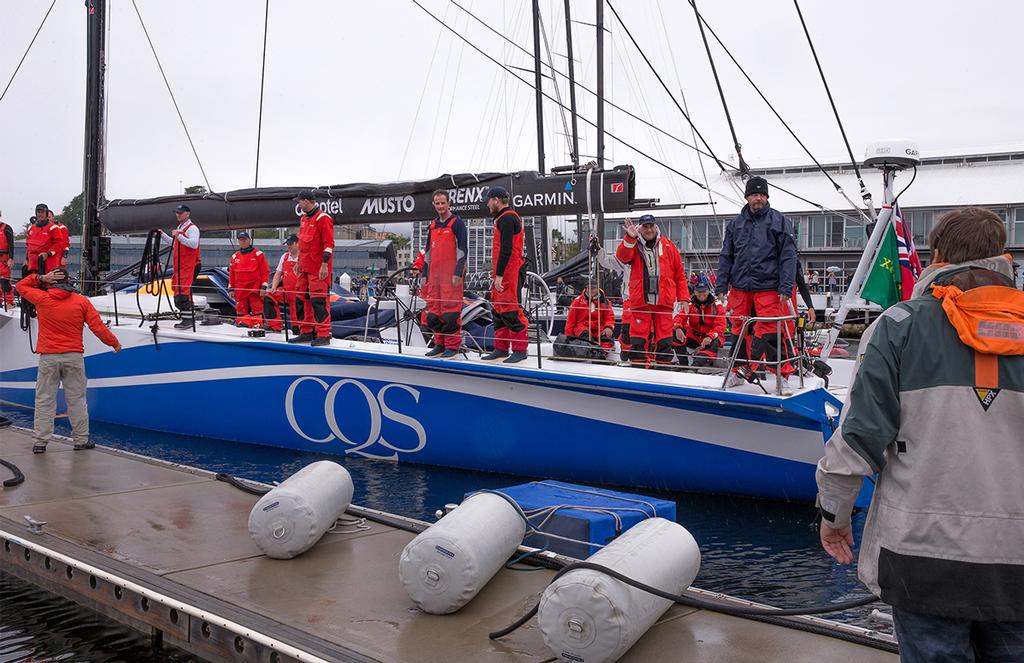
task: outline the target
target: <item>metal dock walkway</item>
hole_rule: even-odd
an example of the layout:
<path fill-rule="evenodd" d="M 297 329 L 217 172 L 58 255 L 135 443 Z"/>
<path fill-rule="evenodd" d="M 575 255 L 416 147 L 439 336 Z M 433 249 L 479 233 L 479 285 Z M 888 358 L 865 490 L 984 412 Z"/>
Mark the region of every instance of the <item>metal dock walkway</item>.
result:
<path fill-rule="evenodd" d="M 533 606 L 554 572 L 545 570 L 530 573 L 500 572 L 473 601 L 454 615 L 434 616 L 417 611 L 403 589 L 398 578 L 398 555 L 415 534 L 402 528 L 422 529 L 426 524 L 353 506 L 349 514 L 370 517 L 368 529 L 327 534 L 312 550 L 291 561 L 264 558 L 248 536 L 247 517 L 257 499 L 199 470 L 107 449 L 73 453 L 70 446 L 55 440 L 44 455 L 32 455 L 30 437 L 22 429 L 0 429 L 0 457 L 17 464 L 28 478 L 21 486 L 0 490 L 0 569 L 127 624 L 154 638 L 211 660 L 275 662 L 305 660 L 428 663 L 444 661 L 554 661 L 534 621 L 500 641 L 490 641 L 486 634 L 507 625 Z M 834 637 L 675 605 L 621 660 L 625 662 L 820 662 L 825 661 L 896 662 L 896 655 Z M 29 533 L 25 517 L 47 522 L 40 533 Z M 863 636 L 872 633 L 855 627 L 838 627 L 849 636 Z M 806 618 L 796 622 L 823 625 L 832 623 Z"/>

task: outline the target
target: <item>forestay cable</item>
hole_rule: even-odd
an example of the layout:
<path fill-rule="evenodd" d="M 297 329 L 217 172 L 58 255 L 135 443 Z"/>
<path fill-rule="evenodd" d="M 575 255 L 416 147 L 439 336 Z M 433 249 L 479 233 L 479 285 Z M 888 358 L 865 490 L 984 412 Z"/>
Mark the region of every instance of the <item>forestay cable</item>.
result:
<path fill-rule="evenodd" d="M 17 65 L 2 93 L 0 93 L 0 101 L 2 101 L 10 88 L 22 65 L 27 57 L 51 12 L 57 1 L 53 0 L 51 4 L 40 23 L 29 44 Z"/>

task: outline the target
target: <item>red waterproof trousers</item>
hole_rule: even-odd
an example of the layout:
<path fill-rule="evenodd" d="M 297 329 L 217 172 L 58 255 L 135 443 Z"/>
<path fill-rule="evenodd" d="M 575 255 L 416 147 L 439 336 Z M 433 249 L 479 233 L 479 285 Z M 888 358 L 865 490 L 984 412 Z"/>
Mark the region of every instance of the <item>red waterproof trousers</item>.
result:
<path fill-rule="evenodd" d="M 749 317 L 779 317 L 791 315 L 787 301 L 780 302 L 778 293 L 774 291 L 744 291 L 733 288 L 729 291 L 727 313 L 729 317 L 732 332 L 737 338 L 744 323 Z M 744 348 L 746 356 L 750 361 L 749 368 L 755 372 L 761 369 L 761 363 L 769 353 L 776 356 L 775 345 L 775 337 L 781 330 L 782 338 L 782 358 L 788 358 L 789 339 L 792 338 L 792 323 L 782 323 L 757 321 L 748 326 L 744 339 Z M 793 369 L 791 363 L 784 363 L 781 369 L 782 376 L 792 375 Z M 771 372 L 775 372 L 775 367 L 767 367 Z M 736 369 L 742 364 L 737 363 Z"/>
<path fill-rule="evenodd" d="M 630 361 L 636 366 L 650 366 L 652 361 L 659 364 L 671 363 L 673 356 L 672 344 L 673 330 L 673 311 L 671 307 L 647 304 L 639 307 L 631 308 L 628 316 L 630 341 Z M 625 313 L 623 319 L 627 319 Z M 649 352 L 653 347 L 653 353 Z"/>
<path fill-rule="evenodd" d="M 331 338 L 331 328 L 328 304 L 329 290 L 329 281 L 325 279 L 320 279 L 317 273 L 312 273 L 300 271 L 296 283 L 296 288 L 302 301 L 304 315 L 300 327 L 300 333 L 310 333 L 315 332 L 318 337 L 325 338 Z"/>

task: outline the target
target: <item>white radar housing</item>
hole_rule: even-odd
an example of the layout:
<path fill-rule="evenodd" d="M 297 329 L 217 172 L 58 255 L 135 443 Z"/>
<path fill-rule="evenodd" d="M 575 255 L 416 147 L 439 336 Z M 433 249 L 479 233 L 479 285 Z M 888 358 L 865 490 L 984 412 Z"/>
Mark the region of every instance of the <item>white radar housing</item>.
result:
<path fill-rule="evenodd" d="M 877 141 L 869 144 L 866 150 L 866 157 L 863 163 L 865 167 L 890 168 L 904 168 L 916 166 L 920 163 L 918 143 L 908 140 L 898 139 Z"/>

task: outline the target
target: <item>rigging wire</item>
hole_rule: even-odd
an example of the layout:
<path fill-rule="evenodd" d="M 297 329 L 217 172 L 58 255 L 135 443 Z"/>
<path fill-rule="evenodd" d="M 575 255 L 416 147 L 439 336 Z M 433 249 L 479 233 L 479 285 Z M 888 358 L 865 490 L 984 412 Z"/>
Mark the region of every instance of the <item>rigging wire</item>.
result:
<path fill-rule="evenodd" d="M 709 158 L 716 158 L 712 155 L 693 144 L 687 143 L 671 133 L 655 125 L 636 114 L 606 98 L 603 102 L 609 106 L 667 137 L 672 140 Z M 471 16 L 477 22 L 516 49 L 532 58 L 532 53 L 501 32 L 495 29 L 484 21 L 454 0 L 448 0 L 454 5 Z M 596 98 L 597 93 L 578 80 L 575 80 L 576 86 Z M 552 72 L 567 80 L 569 75 L 548 65 Z M 726 164 L 727 167 L 735 169 L 731 164 Z M 588 60 L 592 56 L 588 55 Z"/>
<path fill-rule="evenodd" d="M 265 5 L 265 16 L 263 36 L 263 45 L 261 75 L 260 94 L 257 138 L 254 187 L 258 187 L 258 181 L 260 157 L 261 138 L 264 97 L 265 69 L 266 62 L 269 8 L 269 4 L 270 0 L 266 0 Z"/>
<path fill-rule="evenodd" d="M 842 187 L 817 159 L 775 108 L 758 86 L 748 74 L 701 13 L 696 8 L 695 0 L 689 0 L 698 18 L 744 77 L 761 98 L 787 131 L 836 190 L 859 214 L 863 220 L 871 222 L 870 218 L 846 194 Z M 774 187 L 796 198 L 821 209 L 839 214 L 845 218 L 850 216 L 829 209 L 817 203 L 814 203 L 773 184 Z"/>
<path fill-rule="evenodd" d="M 448 112 L 442 135 L 437 165 L 434 170 L 440 172 L 446 146 L 447 146 L 447 138 L 448 130 L 451 125 L 451 119 L 454 107 L 455 95 L 451 94 L 449 100 L 449 105 Z M 463 43 L 460 48 L 455 75 L 455 82 L 459 80 L 465 47 L 465 43 Z"/>
<path fill-rule="evenodd" d="M 56 0 L 53 1 L 44 16 L 24 53 L 18 63 L 2 93 L 0 93 L 0 102 L 5 97 L 27 56 L 31 50 L 36 40 L 56 3 Z"/>
<path fill-rule="evenodd" d="M 432 18 L 465 42 L 472 48 L 519 81 L 532 89 L 536 89 L 532 83 L 518 75 L 508 66 L 500 62 L 492 56 L 484 51 L 445 23 L 425 7 L 417 0 L 410 1 Z M 605 134 L 631 150 L 703 189 L 706 187 L 700 182 L 649 154 L 614 134 L 606 130 Z M 579 119 L 591 126 L 596 128 L 596 124 L 584 116 L 578 115 Z M 553 97 L 545 92 L 541 91 L 542 96 L 561 106 Z"/>
<path fill-rule="evenodd" d="M 203 177 L 208 191 L 213 191 L 189 131 L 161 63 L 137 5 L 136 0 L 132 0 L 132 3 L 162 77 L 185 133 Z"/>
<path fill-rule="evenodd" d="M 434 64 L 437 54 L 443 33 L 439 29 L 434 49 L 428 67 L 427 74 L 424 79 L 424 83 L 411 126 L 410 132 L 400 165 L 398 173 L 397 179 L 401 179 L 401 177 L 411 144 L 416 130 L 416 126 L 432 73 Z M 447 18 L 447 11 L 444 17 Z"/>
<path fill-rule="evenodd" d="M 563 103 L 557 79 L 552 77 L 552 84 L 559 107 L 558 110 L 562 123 L 564 136 L 567 144 L 570 155 L 573 151 L 571 135 L 566 115 L 566 108 Z M 547 55 L 549 67 L 554 72 L 552 53 L 544 22 L 538 12 L 537 20 Z"/>
<path fill-rule="evenodd" d="M 854 156 L 830 89 L 823 71 L 821 64 L 799 5 L 798 0 L 794 0 L 794 4 L 821 79 L 827 95 L 851 162 L 861 187 L 862 191 L 866 190 L 858 163 Z"/>
<path fill-rule="evenodd" d="M 742 147 L 738 139 L 737 135 L 724 93 L 719 75 L 714 61 L 703 25 L 699 19 L 697 12 L 696 0 L 691 0 L 691 5 L 693 8 L 696 16 L 698 16 L 697 22 L 708 59 L 716 84 L 723 108 L 724 112 L 734 145 L 739 163 L 740 177 L 745 180 L 749 175 L 749 167 L 745 161 L 742 154 Z"/>
<path fill-rule="evenodd" d="M 677 108 L 683 115 L 703 144 L 708 151 L 709 155 L 716 161 L 723 172 L 726 170 L 726 164 L 715 156 L 713 150 L 696 127 L 658 72 L 615 9 L 609 0 L 605 0 L 606 4 L 612 12 L 620 26 L 621 26 L 656 78 L 673 102 Z"/>

